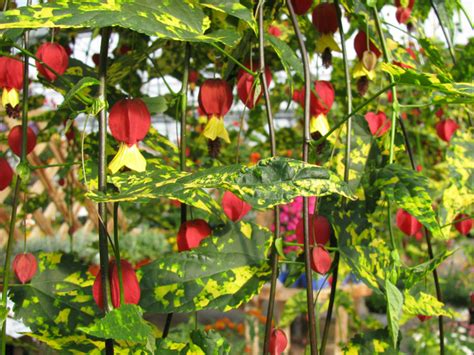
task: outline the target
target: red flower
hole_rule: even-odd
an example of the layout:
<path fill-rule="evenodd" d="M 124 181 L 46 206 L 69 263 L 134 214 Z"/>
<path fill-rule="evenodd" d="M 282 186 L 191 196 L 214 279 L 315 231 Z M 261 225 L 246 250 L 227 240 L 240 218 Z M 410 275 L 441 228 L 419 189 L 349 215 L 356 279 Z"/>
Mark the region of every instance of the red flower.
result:
<path fill-rule="evenodd" d="M 0 157 L 0 191 L 1 191 L 8 187 L 10 184 L 12 180 L 14 174 L 13 170 L 6 159 L 4 157 Z"/>
<path fill-rule="evenodd" d="M 124 300 L 124 304 L 138 304 L 140 297 L 140 286 L 133 267 L 127 260 L 121 260 L 122 278 L 123 282 Z M 110 260 L 108 270 L 112 304 L 114 308 L 118 308 L 120 305 L 120 297 L 119 276 L 115 260 Z M 92 290 L 94 299 L 99 308 L 103 309 L 103 297 L 102 288 L 101 271 L 99 271 L 94 282 Z"/>
<path fill-rule="evenodd" d="M 287 336 L 283 330 L 274 328 L 271 333 L 269 344 L 269 349 L 270 355 L 279 355 L 284 352 L 288 344 Z"/>
<path fill-rule="evenodd" d="M 224 80 L 220 79 L 206 79 L 200 88 L 199 97 L 198 96 L 199 105 L 203 112 L 209 117 L 214 116 L 222 118 L 227 114 L 231 107 L 233 99 L 232 90 L 231 86 Z"/>
<path fill-rule="evenodd" d="M 263 86 L 257 88 L 255 84 L 255 78 L 249 73 L 242 69 L 240 69 L 237 78 L 237 89 L 238 95 L 242 102 L 250 109 L 252 109 L 262 96 L 263 92 Z M 265 66 L 265 76 L 268 86 L 271 82 L 272 78 L 271 70 L 266 67 Z M 258 63 L 253 64 L 255 65 L 246 64 L 246 67 L 251 69 L 253 72 L 254 67 L 258 67 Z M 256 89 L 259 95 L 255 98 L 255 93 Z"/>
<path fill-rule="evenodd" d="M 413 236 L 422 228 L 422 224 L 414 217 L 409 213 L 403 209 L 399 209 L 396 214 L 396 223 L 398 228 L 404 233 L 408 236 Z"/>
<path fill-rule="evenodd" d="M 311 258 L 311 268 L 316 272 L 322 275 L 326 274 L 330 270 L 332 262 L 329 252 L 325 248 L 321 246 L 317 246 L 312 249 Z"/>
<path fill-rule="evenodd" d="M 192 249 L 198 247 L 201 241 L 212 233 L 211 229 L 208 224 L 204 220 L 200 219 L 195 220 L 187 221 L 181 224 L 178 234 L 177 238 L 178 250 L 180 252 Z"/>
<path fill-rule="evenodd" d="M 403 24 L 407 23 L 411 15 L 411 11 L 409 8 L 399 7 L 396 11 L 396 18 L 399 24 Z"/>
<path fill-rule="evenodd" d="M 442 118 L 442 117 L 444 114 L 444 110 L 441 108 L 439 108 L 435 113 L 435 114 L 438 118 Z"/>
<path fill-rule="evenodd" d="M 8 57 L 0 57 L 0 87 L 8 90 L 15 89 L 19 91 L 23 88 L 24 65 L 20 59 Z"/>
<path fill-rule="evenodd" d="M 456 220 L 462 220 L 460 221 L 455 223 L 455 228 L 463 235 L 468 235 L 473 226 L 473 219 L 468 217 L 470 217 L 470 216 L 466 214 L 458 214 L 455 219 Z"/>
<path fill-rule="evenodd" d="M 377 113 L 371 112 L 366 113 L 365 118 L 369 126 L 371 134 L 377 137 L 380 137 L 386 133 L 390 129 L 391 125 L 391 121 L 387 117 L 384 112 L 378 111 Z"/>
<path fill-rule="evenodd" d="M 422 322 L 423 322 L 432 318 L 432 316 L 424 315 L 417 315 L 418 319 Z"/>
<path fill-rule="evenodd" d="M 222 201 L 222 205 L 226 216 L 234 222 L 241 220 L 252 208 L 252 206 L 239 198 L 230 191 L 225 191 Z"/>
<path fill-rule="evenodd" d="M 446 142 L 449 142 L 455 132 L 459 127 L 457 123 L 454 120 L 450 119 L 445 119 L 447 120 L 443 120 L 436 124 L 436 128 L 437 134 L 439 138 Z"/>
<path fill-rule="evenodd" d="M 273 36 L 278 38 L 279 37 L 281 36 L 282 32 L 279 27 L 272 25 L 268 27 L 268 33 Z"/>
<path fill-rule="evenodd" d="M 312 18 L 313 24 L 319 33 L 324 34 L 335 33 L 338 29 L 337 13 L 335 4 L 331 3 L 321 3 L 315 7 L 312 14 Z"/>
<path fill-rule="evenodd" d="M 326 217 L 317 215 L 309 214 L 309 237 L 310 245 L 313 245 L 315 242 L 319 245 L 325 245 L 329 241 L 331 233 L 331 227 L 329 222 Z M 297 243 L 304 244 L 304 226 L 303 219 L 300 219 L 297 224 L 295 232 L 297 239 Z"/>
<path fill-rule="evenodd" d="M 8 143 L 10 148 L 17 156 L 21 156 L 22 129 L 22 125 L 17 125 L 12 128 L 8 136 Z M 35 148 L 36 144 L 36 135 L 32 128 L 28 126 L 27 131 L 27 147 L 26 156 Z"/>
<path fill-rule="evenodd" d="M 365 32 L 363 31 L 359 31 L 357 35 L 355 36 L 354 41 L 354 48 L 356 52 L 359 59 L 360 60 L 361 60 L 365 51 L 369 50 L 374 53 L 377 57 L 378 59 L 381 55 L 381 53 L 372 41 L 373 40 L 369 40 L 369 48 L 367 48 L 367 36 Z"/>
<path fill-rule="evenodd" d="M 64 47 L 59 44 L 55 43 L 48 43 L 41 44 L 36 53 L 36 57 L 55 71 L 58 75 L 62 75 L 66 70 L 68 66 L 69 61 L 69 57 Z M 40 74 L 44 76 L 47 80 L 52 81 L 56 80 L 57 75 L 48 69 L 42 64 L 38 61 L 36 61 L 36 66 Z"/>
<path fill-rule="evenodd" d="M 23 284 L 29 282 L 37 272 L 37 263 L 36 259 L 34 255 L 30 253 L 23 253 L 15 256 L 12 266 L 15 274 L 18 280 Z"/>
<path fill-rule="evenodd" d="M 252 164 L 256 164 L 261 158 L 261 154 L 258 152 L 254 152 L 250 153 L 250 161 Z"/>
<path fill-rule="evenodd" d="M 310 112 L 311 116 L 317 116 L 321 114 L 327 115 L 329 112 L 334 102 L 335 94 L 334 89 L 332 85 L 329 81 L 315 81 L 315 88 L 316 96 L 311 90 L 310 97 Z M 304 108 L 304 100 L 305 92 L 304 88 L 299 90 L 294 90 L 293 96 L 293 100 L 299 103 Z"/>
<path fill-rule="evenodd" d="M 96 67 L 98 67 L 100 62 L 100 57 L 99 53 L 94 53 L 92 56 L 92 60 Z"/>
<path fill-rule="evenodd" d="M 196 83 L 199 77 L 199 72 L 195 70 L 191 70 L 189 73 L 189 76 L 188 81 L 191 83 Z"/>
<path fill-rule="evenodd" d="M 415 1 L 416 0 L 409 0 L 408 6 L 406 6 L 410 9 L 413 9 Z M 395 0 L 395 6 L 398 7 L 402 7 L 401 0 Z"/>
<path fill-rule="evenodd" d="M 313 0 L 291 0 L 291 1 L 295 14 L 300 15 L 304 15 L 311 7 L 313 3 Z"/>
<path fill-rule="evenodd" d="M 416 167 L 416 170 L 419 172 L 421 172 L 423 169 L 422 165 L 418 164 Z"/>

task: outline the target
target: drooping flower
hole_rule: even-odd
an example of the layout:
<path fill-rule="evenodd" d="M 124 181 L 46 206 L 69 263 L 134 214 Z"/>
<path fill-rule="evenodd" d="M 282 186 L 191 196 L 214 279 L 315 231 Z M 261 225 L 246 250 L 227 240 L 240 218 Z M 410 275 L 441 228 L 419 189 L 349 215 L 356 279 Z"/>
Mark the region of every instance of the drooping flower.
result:
<path fill-rule="evenodd" d="M 23 284 L 29 282 L 37 272 L 37 263 L 36 259 L 34 255 L 30 253 L 22 253 L 16 255 L 13 261 L 12 266 L 14 272 L 17 279 Z"/>
<path fill-rule="evenodd" d="M 369 39 L 364 31 L 359 31 L 354 40 L 354 48 L 359 60 L 356 64 L 353 70 L 353 77 L 358 78 L 357 87 L 358 91 L 361 96 L 364 96 L 368 89 L 369 80 L 374 80 L 375 76 L 375 65 L 376 61 L 373 56 L 377 57 L 375 59 L 380 57 L 381 53 L 372 41 Z"/>
<path fill-rule="evenodd" d="M 435 127 L 438 137 L 444 141 L 449 143 L 452 137 L 456 131 L 459 127 L 459 126 L 454 120 L 450 119 L 446 119 L 437 123 Z"/>
<path fill-rule="evenodd" d="M 212 233 L 210 226 L 204 220 L 200 219 L 194 219 L 196 220 L 187 221 L 181 224 L 178 234 L 177 239 L 178 251 L 184 251 L 192 249 L 198 247 L 201 241 Z"/>
<path fill-rule="evenodd" d="M 10 148 L 17 156 L 21 156 L 22 146 L 22 125 L 17 125 L 12 128 L 8 136 L 8 143 Z M 27 127 L 27 144 L 26 155 L 32 152 L 36 145 L 36 135 L 34 131 L 31 127 Z"/>
<path fill-rule="evenodd" d="M 321 3 L 315 7 L 312 14 L 312 18 L 313 24 L 318 32 L 322 35 L 320 37 L 316 43 L 316 51 L 322 55 L 323 65 L 327 68 L 331 66 L 332 62 L 332 56 L 331 51 L 341 52 L 341 50 L 333 37 L 334 33 L 338 30 L 338 22 L 336 5 L 332 3 Z"/>
<path fill-rule="evenodd" d="M 222 205 L 224 212 L 228 218 L 235 222 L 241 220 L 252 208 L 252 206 L 239 198 L 230 191 L 225 191 L 222 201 Z"/>
<path fill-rule="evenodd" d="M 36 57 L 42 62 L 36 61 L 36 65 L 38 72 L 48 80 L 53 81 L 57 79 L 56 73 L 60 75 L 64 74 L 68 66 L 69 62 L 69 57 L 64 47 L 57 43 L 52 43 L 48 42 L 40 45 L 36 53 Z M 44 63 L 56 72 L 55 74 L 49 69 L 40 62 Z"/>
<path fill-rule="evenodd" d="M 124 304 L 138 304 L 140 298 L 141 292 L 138 280 L 133 267 L 127 260 L 120 260 L 121 266 L 124 297 Z M 120 307 L 120 296 L 119 277 L 116 260 L 110 260 L 108 267 L 109 280 L 112 304 L 114 308 Z M 101 271 L 99 271 L 94 282 L 92 290 L 94 300 L 100 309 L 103 309 L 103 297 L 102 288 Z"/>
<path fill-rule="evenodd" d="M 300 15 L 304 15 L 311 7 L 313 3 L 313 0 L 291 0 L 291 1 L 295 14 Z"/>
<path fill-rule="evenodd" d="M 13 178 L 14 173 L 13 170 L 8 162 L 4 157 L 0 157 L 0 191 L 2 191 L 7 188 L 10 184 Z"/>
<path fill-rule="evenodd" d="M 399 209 L 396 214 L 396 222 L 397 226 L 404 234 L 408 236 L 412 236 L 416 235 L 416 233 L 420 231 L 423 225 L 413 216 L 408 212 L 402 209 Z"/>
<path fill-rule="evenodd" d="M 396 14 L 396 18 L 398 22 L 398 23 L 403 24 L 407 23 L 411 15 L 411 12 L 413 8 L 415 1 L 416 0 L 409 0 L 408 3 L 407 7 L 403 6 L 400 0 L 395 0 L 395 6 L 397 7 Z"/>
<path fill-rule="evenodd" d="M 369 126 L 370 131 L 375 137 L 380 137 L 386 133 L 390 129 L 391 125 L 391 121 L 387 117 L 384 112 L 378 111 L 377 113 L 373 112 L 367 112 L 365 116 L 365 120 L 366 120 Z"/>
<path fill-rule="evenodd" d="M 19 92 L 23 87 L 24 63 L 20 59 L 8 57 L 0 57 L 0 86 L 3 90 L 2 95 L 2 104 L 5 108 L 9 116 L 17 118 L 19 117 L 19 111 L 17 107 L 19 103 Z"/>
<path fill-rule="evenodd" d="M 263 92 L 262 86 L 257 87 L 256 81 L 255 77 L 243 69 L 240 69 L 237 76 L 237 89 L 238 95 L 240 99 L 247 108 L 252 109 L 262 96 Z M 272 80 L 272 75 L 270 69 L 267 67 L 265 67 L 265 76 L 268 86 Z M 258 63 L 251 64 L 247 63 L 246 67 L 253 71 L 257 66 L 258 68 Z"/>
<path fill-rule="evenodd" d="M 309 239 L 310 245 L 314 245 L 315 243 L 318 245 L 325 245 L 329 241 L 331 233 L 331 226 L 327 218 L 323 216 L 310 214 L 309 217 Z M 299 219 L 295 232 L 298 244 L 304 244 L 304 224 L 303 219 Z"/>
<path fill-rule="evenodd" d="M 468 235 L 473 226 L 474 219 L 468 217 L 470 217 L 470 216 L 466 214 L 458 214 L 455 219 L 455 221 L 459 221 L 455 223 L 455 227 L 458 231 L 460 233 L 463 235 Z"/>
<path fill-rule="evenodd" d="M 276 328 L 272 329 L 269 344 L 269 349 L 270 355 L 279 355 L 283 353 L 288 345 L 288 340 L 286 335 L 284 331 L 280 329 L 274 329 Z"/>
<path fill-rule="evenodd" d="M 319 274 L 324 275 L 330 270 L 332 262 L 329 252 L 322 246 L 318 245 L 312 249 L 311 258 L 311 266 L 312 270 L 313 270 Z"/>
<path fill-rule="evenodd" d="M 109 168 L 113 174 L 120 170 L 124 166 L 132 170 L 139 172 L 145 171 L 146 167 L 146 160 L 140 152 L 138 148 L 138 142 L 144 139 L 151 125 L 151 117 L 146 105 L 141 99 L 122 99 L 116 102 L 110 111 L 109 120 L 109 127 L 112 135 L 117 141 L 121 142 L 118 153 L 110 163 Z"/>

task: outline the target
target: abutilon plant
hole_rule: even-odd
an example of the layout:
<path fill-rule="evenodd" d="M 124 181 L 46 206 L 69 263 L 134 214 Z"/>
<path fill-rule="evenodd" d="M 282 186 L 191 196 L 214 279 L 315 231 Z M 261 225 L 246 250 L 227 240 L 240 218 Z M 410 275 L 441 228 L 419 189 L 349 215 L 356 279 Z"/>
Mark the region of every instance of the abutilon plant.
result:
<path fill-rule="evenodd" d="M 237 76 L 237 92 L 240 99 L 245 106 L 250 109 L 253 109 L 255 105 L 260 99 L 262 97 L 263 93 L 261 86 L 258 86 L 259 81 L 256 82 L 256 78 L 252 75 L 243 69 L 240 69 Z M 268 85 L 272 82 L 272 74 L 269 68 L 265 66 L 265 75 Z M 251 64 L 249 63 L 245 66 L 253 71 L 255 68 L 259 68 L 259 64 L 255 63 Z"/>
<path fill-rule="evenodd" d="M 396 225 L 405 235 L 410 236 L 414 236 L 422 229 L 422 224 L 413 216 L 408 212 L 402 209 L 399 209 L 396 214 Z"/>
<path fill-rule="evenodd" d="M 324 67 L 329 68 L 332 64 L 332 56 L 331 51 L 340 52 L 342 51 L 334 39 L 333 35 L 338 29 L 338 23 L 336 5 L 331 3 L 321 3 L 315 7 L 312 14 L 312 21 L 315 28 L 321 35 L 316 44 L 316 51 L 322 55 L 322 60 Z"/>
<path fill-rule="evenodd" d="M 274 329 L 272 330 L 269 343 L 269 351 L 270 355 L 279 355 L 283 353 L 288 345 L 288 340 L 286 335 L 284 331 L 280 329 Z"/>
<path fill-rule="evenodd" d="M 387 117 L 385 113 L 381 111 L 376 112 L 378 113 L 372 112 L 367 112 L 365 116 L 364 116 L 369 126 L 370 131 L 373 136 L 380 137 L 384 135 L 391 127 L 391 120 Z"/>
<path fill-rule="evenodd" d="M 325 274 L 330 270 L 332 262 L 331 257 L 328 251 L 321 245 L 317 245 L 312 249 L 311 258 L 311 269 L 321 275 Z"/>
<path fill-rule="evenodd" d="M 12 128 L 9 133 L 8 138 L 8 142 L 9 146 L 13 153 L 20 157 L 22 149 L 22 135 L 23 137 L 22 129 L 22 125 L 17 125 Z M 32 128 L 28 126 L 27 131 L 27 146 L 26 155 L 30 154 L 35 148 L 37 139 L 36 134 Z"/>
<path fill-rule="evenodd" d="M 360 95 L 364 96 L 367 92 L 369 85 L 369 80 L 375 80 L 375 69 L 377 60 L 381 55 L 381 53 L 374 43 L 367 35 L 364 31 L 359 31 L 354 40 L 354 48 L 359 60 L 356 64 L 353 70 L 353 77 L 358 79 L 357 84 L 357 89 Z"/>
<path fill-rule="evenodd" d="M 54 81 L 57 79 L 57 75 L 63 75 L 68 68 L 69 60 L 69 56 L 65 48 L 61 45 L 57 43 L 48 43 L 41 44 L 36 53 L 36 57 L 42 61 L 36 61 L 36 66 L 39 73 L 43 76 L 49 81 Z M 41 63 L 42 62 L 55 71 L 55 73 Z"/>
<path fill-rule="evenodd" d="M 448 143 L 449 143 L 452 137 L 457 130 L 458 130 L 459 126 L 454 120 L 450 119 L 446 119 L 437 123 L 435 127 L 438 137 L 444 141 Z"/>
<path fill-rule="evenodd" d="M 197 219 L 188 221 L 182 223 L 179 229 L 177 237 L 177 244 L 179 252 L 190 250 L 198 247 L 203 239 L 211 235 L 212 231 L 210 227 L 207 222 L 201 219 Z"/>
<path fill-rule="evenodd" d="M 222 205 L 225 215 L 234 222 L 241 220 L 252 208 L 252 206 L 239 198 L 236 195 L 229 191 L 226 191 L 223 196 Z"/>
<path fill-rule="evenodd" d="M 200 88 L 198 99 L 199 105 L 202 111 L 207 115 L 208 121 L 202 134 L 208 139 L 209 154 L 212 158 L 216 158 L 218 156 L 220 149 L 220 139 L 224 140 L 226 143 L 230 143 L 230 139 L 227 131 L 224 125 L 224 117 L 229 111 L 232 105 L 233 100 L 232 89 L 230 85 L 223 79 L 208 79 L 203 82 Z"/>
<path fill-rule="evenodd" d="M 454 225 L 460 234 L 464 235 L 468 235 L 473 226 L 474 221 L 469 215 L 461 213 L 456 216 L 455 221 L 459 221 Z"/>
<path fill-rule="evenodd" d="M 29 282 L 37 272 L 37 261 L 34 255 L 30 253 L 22 253 L 16 255 L 13 261 L 12 266 L 15 275 L 18 280 L 23 284 Z"/>
<path fill-rule="evenodd" d="M 303 15 L 310 9 L 313 4 L 313 0 L 291 0 L 292 5 L 295 13 L 298 15 Z"/>
<path fill-rule="evenodd" d="M 14 172 L 9 163 L 8 160 L 3 157 L 0 157 L 0 191 L 2 191 L 7 188 L 10 184 L 13 178 Z"/>
<path fill-rule="evenodd" d="M 138 147 L 138 143 L 144 139 L 150 128 L 151 124 L 151 117 L 146 104 L 140 99 L 137 98 L 133 99 L 122 99 L 115 103 L 110 111 L 109 118 L 109 127 L 112 135 L 120 144 L 119 150 L 108 166 L 113 175 L 123 167 L 125 167 L 138 172 L 142 172 L 146 170 L 146 160 L 141 153 Z"/>
<path fill-rule="evenodd" d="M 20 58 L 0 57 L 0 86 L 3 90 L 2 95 L 2 104 L 9 116 L 14 118 L 18 118 L 20 114 L 19 105 L 20 100 L 19 97 L 19 91 L 23 89 L 24 63 Z"/>

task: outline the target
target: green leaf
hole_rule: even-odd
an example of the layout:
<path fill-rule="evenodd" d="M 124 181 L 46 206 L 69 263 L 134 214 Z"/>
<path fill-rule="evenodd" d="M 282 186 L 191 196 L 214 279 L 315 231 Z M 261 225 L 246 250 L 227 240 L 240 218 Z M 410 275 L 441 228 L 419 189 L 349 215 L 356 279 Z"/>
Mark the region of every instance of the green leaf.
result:
<path fill-rule="evenodd" d="M 443 57 L 438 49 L 431 41 L 431 40 L 425 37 L 424 38 L 422 37 L 423 38 L 418 38 L 418 42 L 420 45 L 424 50 L 431 63 L 441 70 L 446 71 L 447 69 L 445 62 L 443 59 Z"/>
<path fill-rule="evenodd" d="M 297 56 L 291 47 L 285 42 L 274 36 L 265 34 L 265 40 L 269 42 L 273 49 L 280 59 L 289 79 L 293 76 L 292 71 L 297 75 L 304 81 L 304 75 L 303 66 L 301 60 Z"/>
<path fill-rule="evenodd" d="M 432 233 L 435 238 L 442 238 L 443 236 L 432 207 L 432 201 L 427 188 L 428 181 L 424 176 L 409 169 L 404 168 L 396 164 L 390 164 L 378 171 L 375 185 L 386 194 L 391 201 L 396 201 L 400 208 L 402 208 L 418 219 L 418 221 L 428 228 Z"/>
<path fill-rule="evenodd" d="M 193 330 L 190 335 L 192 342 L 200 348 L 206 354 L 221 355 L 230 354 L 231 347 L 224 337 L 223 337 L 216 331 L 212 331 Z"/>
<path fill-rule="evenodd" d="M 155 97 L 144 97 L 140 98 L 146 103 L 148 109 L 151 114 L 156 114 L 165 112 L 168 108 L 166 99 L 162 96 L 159 96 Z"/>
<path fill-rule="evenodd" d="M 349 343 L 344 350 L 345 355 L 346 354 L 371 355 L 376 354 L 394 355 L 398 355 L 399 353 L 391 344 L 390 338 L 387 329 L 379 329 L 375 330 L 368 330 L 361 333 L 357 334 L 351 339 Z"/>
<path fill-rule="evenodd" d="M 214 229 L 212 235 L 202 241 L 201 246 L 190 251 L 168 255 L 138 270 L 141 288 L 141 300 L 140 305 L 148 312 L 156 313 L 187 312 L 205 309 L 217 309 L 225 311 L 236 308 L 253 297 L 268 279 L 271 271 L 267 263 L 267 254 L 272 238 L 272 232 L 258 225 L 241 221 L 237 224 L 231 223 Z"/>
<path fill-rule="evenodd" d="M 252 10 L 248 8 L 241 4 L 239 0 L 228 0 L 224 1 L 218 0 L 200 0 L 200 4 L 201 6 L 210 8 L 217 11 L 223 12 L 229 15 L 239 18 L 245 22 L 253 29 L 256 34 L 257 31 L 257 24 L 254 16 L 253 15 Z"/>
<path fill-rule="evenodd" d="M 390 336 L 392 340 L 392 346 L 397 347 L 399 328 L 399 322 L 403 304 L 404 300 L 402 293 L 398 289 L 395 285 L 394 285 L 387 279 L 385 282 L 385 288 L 387 303 L 387 319 L 389 331 Z"/>
<path fill-rule="evenodd" d="M 86 94 L 84 89 L 88 88 L 88 87 L 96 85 L 98 86 L 100 83 L 98 79 L 91 77 L 84 77 L 77 82 L 67 93 L 64 97 L 64 100 L 60 107 L 63 107 L 67 105 L 71 99 L 77 95 L 81 94 L 83 95 Z"/>
<path fill-rule="evenodd" d="M 416 296 L 411 295 L 408 291 L 404 291 L 404 297 L 403 312 L 409 315 L 415 316 L 419 315 L 436 316 L 445 316 L 453 319 L 454 314 L 453 312 L 445 308 L 445 305 L 437 300 L 434 296 L 427 294 L 423 292 L 419 292 Z"/>
<path fill-rule="evenodd" d="M 294 320 L 301 314 L 305 314 L 307 311 L 306 294 L 306 290 L 302 290 L 296 294 L 286 301 L 283 312 L 281 315 L 278 326 L 282 328 L 289 327 Z"/>

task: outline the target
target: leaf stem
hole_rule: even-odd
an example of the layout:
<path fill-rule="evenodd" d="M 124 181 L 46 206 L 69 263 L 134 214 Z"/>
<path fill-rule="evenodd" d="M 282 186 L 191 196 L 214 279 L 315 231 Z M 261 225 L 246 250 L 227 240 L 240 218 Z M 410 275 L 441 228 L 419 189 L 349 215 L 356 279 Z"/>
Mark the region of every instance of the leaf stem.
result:
<path fill-rule="evenodd" d="M 234 57 L 223 49 L 214 43 L 209 43 L 212 47 L 216 49 L 220 52 L 226 56 L 233 62 L 248 73 L 255 77 L 259 74 L 251 70 L 244 65 Z"/>

